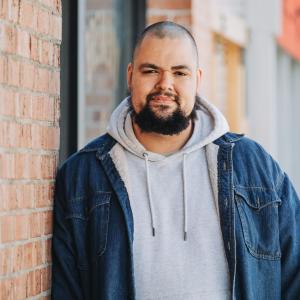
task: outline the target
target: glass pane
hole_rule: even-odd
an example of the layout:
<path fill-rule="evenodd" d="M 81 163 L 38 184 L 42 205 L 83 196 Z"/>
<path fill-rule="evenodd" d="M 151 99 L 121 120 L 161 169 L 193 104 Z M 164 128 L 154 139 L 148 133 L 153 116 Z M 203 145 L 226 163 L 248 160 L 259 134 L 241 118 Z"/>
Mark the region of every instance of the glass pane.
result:
<path fill-rule="evenodd" d="M 116 0 L 86 0 L 85 31 L 85 88 L 85 103 L 84 107 L 85 111 L 85 124 L 79 124 L 84 127 L 85 143 L 98 135 L 104 133 L 111 113 L 114 108 L 126 95 L 126 67 L 130 59 L 132 42 L 131 33 L 132 29 L 131 20 L 131 12 L 130 1 Z"/>

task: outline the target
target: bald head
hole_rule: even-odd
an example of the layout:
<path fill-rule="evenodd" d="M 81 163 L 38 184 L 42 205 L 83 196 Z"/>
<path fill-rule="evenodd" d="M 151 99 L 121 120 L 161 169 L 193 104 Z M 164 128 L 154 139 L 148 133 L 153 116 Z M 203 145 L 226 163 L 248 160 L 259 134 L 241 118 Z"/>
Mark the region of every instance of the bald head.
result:
<path fill-rule="evenodd" d="M 145 28 L 143 32 L 141 34 L 136 44 L 133 55 L 133 62 L 136 56 L 136 55 L 139 50 L 140 46 L 145 38 L 148 36 L 152 36 L 161 39 L 167 38 L 174 39 L 184 38 L 189 40 L 191 43 L 195 53 L 196 61 L 197 63 L 198 61 L 198 51 L 196 43 L 191 33 L 184 27 L 176 23 L 168 21 L 163 21 L 161 22 L 155 23 Z"/>

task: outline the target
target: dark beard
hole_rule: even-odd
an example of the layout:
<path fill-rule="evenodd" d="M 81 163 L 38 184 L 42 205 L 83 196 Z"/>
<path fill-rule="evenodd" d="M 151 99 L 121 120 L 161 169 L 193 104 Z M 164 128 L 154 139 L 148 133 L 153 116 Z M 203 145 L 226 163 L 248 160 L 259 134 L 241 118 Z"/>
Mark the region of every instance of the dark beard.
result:
<path fill-rule="evenodd" d="M 172 96 L 171 94 L 165 93 L 163 95 L 174 98 L 174 100 L 177 104 L 176 110 L 172 112 L 169 116 L 163 117 L 158 116 L 153 111 L 150 106 L 150 102 L 154 96 L 160 95 L 163 93 L 152 93 L 147 96 L 146 100 L 146 104 L 140 112 L 136 113 L 134 110 L 130 99 L 129 103 L 130 105 L 129 110 L 130 110 L 133 121 L 138 125 L 142 132 L 153 132 L 165 135 L 174 135 L 178 134 L 188 127 L 191 121 L 197 120 L 196 114 L 196 110 L 200 109 L 200 99 L 197 95 L 194 107 L 190 115 L 186 116 L 180 107 L 180 98 L 177 96 Z M 163 110 L 169 107 L 161 105 L 159 109 Z"/>

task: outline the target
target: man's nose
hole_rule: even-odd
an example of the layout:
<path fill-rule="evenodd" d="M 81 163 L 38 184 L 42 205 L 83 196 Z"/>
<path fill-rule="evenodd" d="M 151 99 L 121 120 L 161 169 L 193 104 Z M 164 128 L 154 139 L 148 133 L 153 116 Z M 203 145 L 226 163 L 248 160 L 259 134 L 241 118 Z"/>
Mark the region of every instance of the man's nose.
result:
<path fill-rule="evenodd" d="M 171 72 L 164 71 L 166 72 L 162 72 L 161 76 L 159 78 L 158 82 L 156 84 L 156 88 L 165 91 L 172 91 L 173 89 L 173 79 L 171 74 L 169 73 Z"/>

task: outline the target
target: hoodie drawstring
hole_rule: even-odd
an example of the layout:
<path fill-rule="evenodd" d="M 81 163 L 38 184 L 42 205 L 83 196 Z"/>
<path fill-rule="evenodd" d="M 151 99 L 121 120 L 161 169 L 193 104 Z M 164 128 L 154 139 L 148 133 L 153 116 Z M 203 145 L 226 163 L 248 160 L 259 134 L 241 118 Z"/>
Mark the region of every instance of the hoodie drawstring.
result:
<path fill-rule="evenodd" d="M 188 240 L 187 239 L 187 206 L 186 183 L 186 172 L 185 163 L 186 155 L 184 152 L 183 159 L 183 192 L 184 216 L 184 241 Z"/>
<path fill-rule="evenodd" d="M 147 186 L 149 202 L 150 211 L 152 227 L 152 235 L 155 236 L 155 223 L 152 199 L 152 197 L 150 185 L 149 170 L 148 155 L 147 153 L 143 153 L 143 155 L 145 159 L 146 168 Z"/>
<path fill-rule="evenodd" d="M 152 230 L 152 235 L 155 236 L 155 222 L 153 204 L 151 190 L 150 184 L 149 165 L 148 155 L 147 153 L 143 153 L 143 157 L 145 158 L 146 171 L 147 185 L 148 196 L 149 202 Z M 186 181 L 186 169 L 185 164 L 186 158 L 186 154 L 184 154 L 183 157 L 183 196 L 184 216 L 184 235 L 183 237 L 185 242 L 187 239 L 187 202 Z"/>

